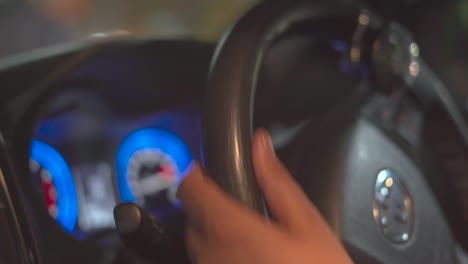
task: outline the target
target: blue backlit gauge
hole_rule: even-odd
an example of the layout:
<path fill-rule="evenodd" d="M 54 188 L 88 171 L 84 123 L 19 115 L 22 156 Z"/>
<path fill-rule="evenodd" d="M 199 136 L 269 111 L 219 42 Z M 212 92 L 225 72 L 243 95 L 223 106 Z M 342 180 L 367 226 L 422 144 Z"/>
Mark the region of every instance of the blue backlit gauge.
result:
<path fill-rule="evenodd" d="M 180 182 L 183 174 L 190 164 L 193 158 L 191 153 L 185 144 L 179 137 L 172 133 L 164 130 L 152 128 L 144 128 L 131 133 L 120 145 L 116 157 L 117 186 L 122 202 L 136 202 L 154 211 L 163 210 L 168 206 L 174 205 L 176 201 L 175 196 L 175 191 L 179 182 Z"/>
<path fill-rule="evenodd" d="M 30 149 L 30 169 L 33 177 L 40 179 L 41 187 L 44 194 L 45 205 L 49 213 L 56 222 L 66 231 L 70 233 L 74 231 L 76 225 L 78 212 L 78 205 L 75 187 L 69 167 L 61 155 L 53 148 L 47 144 L 37 140 L 33 140 Z"/>

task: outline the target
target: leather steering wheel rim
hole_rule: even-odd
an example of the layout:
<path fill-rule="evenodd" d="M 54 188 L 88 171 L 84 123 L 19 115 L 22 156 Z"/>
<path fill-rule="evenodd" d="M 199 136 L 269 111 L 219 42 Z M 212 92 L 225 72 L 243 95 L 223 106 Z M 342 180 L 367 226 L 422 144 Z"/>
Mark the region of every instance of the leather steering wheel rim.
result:
<path fill-rule="evenodd" d="M 253 117 L 254 99 L 260 67 L 267 51 L 274 43 L 293 34 L 307 34 L 328 36 L 328 31 L 334 31 L 334 37 L 350 40 L 356 28 L 360 11 L 355 7 L 334 3 L 318 3 L 311 1 L 292 2 L 288 1 L 268 1 L 255 7 L 238 21 L 231 30 L 227 32 L 218 45 L 213 58 L 207 86 L 206 99 L 203 120 L 204 166 L 211 177 L 228 193 L 235 197 L 238 201 L 262 214 L 266 214 L 265 206 L 260 192 L 257 185 L 251 159 L 251 142 L 253 127 Z"/>

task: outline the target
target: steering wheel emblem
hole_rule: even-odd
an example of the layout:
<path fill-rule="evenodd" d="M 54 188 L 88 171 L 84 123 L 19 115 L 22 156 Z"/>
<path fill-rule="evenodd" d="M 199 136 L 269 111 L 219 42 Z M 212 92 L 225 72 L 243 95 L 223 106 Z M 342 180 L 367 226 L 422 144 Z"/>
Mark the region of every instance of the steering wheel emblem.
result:
<path fill-rule="evenodd" d="M 395 171 L 388 169 L 384 169 L 379 172 L 376 179 L 373 201 L 373 215 L 376 222 L 386 238 L 395 243 L 404 243 L 409 241 L 413 232 L 414 222 L 414 214 L 412 200 L 407 189 L 404 184 L 399 178 Z"/>

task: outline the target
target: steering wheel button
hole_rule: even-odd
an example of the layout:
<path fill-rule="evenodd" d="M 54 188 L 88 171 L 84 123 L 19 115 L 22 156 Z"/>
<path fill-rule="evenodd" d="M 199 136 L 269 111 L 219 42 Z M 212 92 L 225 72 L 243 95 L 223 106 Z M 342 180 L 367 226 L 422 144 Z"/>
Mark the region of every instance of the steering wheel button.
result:
<path fill-rule="evenodd" d="M 389 190 L 388 188 L 384 187 L 382 189 L 381 187 L 380 193 L 380 197 L 388 198 Z"/>
<path fill-rule="evenodd" d="M 385 197 L 380 195 L 377 197 L 377 201 L 379 205 L 380 206 L 384 209 L 388 209 L 389 208 L 389 204 L 388 197 Z"/>
<path fill-rule="evenodd" d="M 404 233 L 401 238 L 402 238 L 403 241 L 407 241 L 409 239 L 409 235 L 406 233 Z"/>
<path fill-rule="evenodd" d="M 397 214 L 396 218 L 401 222 L 403 223 L 407 223 L 409 219 L 409 216 L 407 212 L 400 212 L 402 213 Z"/>
<path fill-rule="evenodd" d="M 389 223 L 388 218 L 385 216 L 381 218 L 381 223 L 383 226 L 387 226 Z"/>

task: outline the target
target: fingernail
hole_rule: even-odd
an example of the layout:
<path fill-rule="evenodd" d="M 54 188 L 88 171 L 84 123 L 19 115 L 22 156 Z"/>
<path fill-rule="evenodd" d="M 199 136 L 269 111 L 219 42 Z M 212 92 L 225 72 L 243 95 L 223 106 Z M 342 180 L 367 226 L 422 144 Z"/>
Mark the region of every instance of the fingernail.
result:
<path fill-rule="evenodd" d="M 269 180 L 265 177 L 269 174 L 264 172 L 271 167 L 270 165 L 275 156 L 274 149 L 269 135 L 267 131 L 263 129 L 260 129 L 255 132 L 254 139 L 254 146 L 253 150 L 254 154 L 254 164 L 256 168 L 256 173 L 257 183 L 261 186 L 265 186 Z"/>
<path fill-rule="evenodd" d="M 260 135 L 262 146 L 262 150 L 264 154 L 269 156 L 270 157 L 276 156 L 272 142 L 269 134 L 266 130 L 262 130 L 258 133 L 260 133 Z"/>

